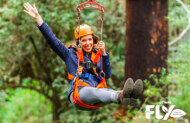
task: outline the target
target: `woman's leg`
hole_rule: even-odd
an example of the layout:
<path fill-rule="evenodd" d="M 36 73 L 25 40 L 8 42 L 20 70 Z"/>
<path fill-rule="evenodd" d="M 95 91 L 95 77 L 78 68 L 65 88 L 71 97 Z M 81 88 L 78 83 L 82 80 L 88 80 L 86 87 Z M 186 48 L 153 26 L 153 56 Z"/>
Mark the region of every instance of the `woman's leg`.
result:
<path fill-rule="evenodd" d="M 111 103 L 118 103 L 118 97 L 119 91 L 115 91 L 111 89 L 103 88 L 86 87 L 83 87 L 79 92 L 79 96 L 82 101 L 87 104 L 99 104 L 103 106 L 104 105 Z M 75 107 L 80 109 L 83 110 L 88 110 L 88 109 L 81 107 L 76 104 L 73 104 L 72 95 L 71 93 L 70 99 L 72 103 Z"/>
<path fill-rule="evenodd" d="M 87 104 L 98 104 L 103 105 L 111 103 L 118 103 L 118 95 L 119 91 L 115 91 L 111 89 L 103 88 L 86 87 L 85 87 L 83 87 L 79 92 L 79 96 L 82 101 Z"/>

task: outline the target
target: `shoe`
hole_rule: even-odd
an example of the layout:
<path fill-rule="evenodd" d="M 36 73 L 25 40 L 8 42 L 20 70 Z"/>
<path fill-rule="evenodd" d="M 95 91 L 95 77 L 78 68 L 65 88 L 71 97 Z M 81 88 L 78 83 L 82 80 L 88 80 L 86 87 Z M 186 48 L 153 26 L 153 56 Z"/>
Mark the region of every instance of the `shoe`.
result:
<path fill-rule="evenodd" d="M 134 86 L 134 82 L 132 78 L 128 78 L 126 82 L 125 83 L 123 90 L 123 98 L 130 98 L 131 93 L 133 92 Z"/>
<path fill-rule="evenodd" d="M 118 96 L 120 103 L 121 101 L 123 105 L 126 106 L 130 104 L 130 96 L 133 90 L 134 84 L 134 83 L 132 78 L 128 78 L 125 83 L 123 89 L 119 94 Z"/>
<path fill-rule="evenodd" d="M 137 99 L 143 91 L 143 83 L 141 79 L 137 79 L 139 80 L 136 80 L 134 85 L 133 92 L 132 91 L 131 96 L 130 105 L 135 106 L 137 106 Z"/>

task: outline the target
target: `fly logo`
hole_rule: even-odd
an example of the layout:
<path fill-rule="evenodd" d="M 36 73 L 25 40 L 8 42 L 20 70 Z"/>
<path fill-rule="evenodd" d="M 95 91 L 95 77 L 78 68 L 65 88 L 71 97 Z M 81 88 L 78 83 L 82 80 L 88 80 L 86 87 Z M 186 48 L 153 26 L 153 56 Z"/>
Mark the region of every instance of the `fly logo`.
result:
<path fill-rule="evenodd" d="M 178 118 L 183 116 L 187 114 L 182 110 L 178 109 L 174 109 L 175 105 L 172 105 L 168 108 L 164 106 L 161 107 L 160 105 L 146 105 L 146 113 L 145 111 L 146 115 L 146 118 L 149 119 L 150 119 L 151 115 L 153 115 L 155 112 L 155 115 L 156 119 L 161 120 L 161 119 L 163 120 L 167 120 L 169 117 Z M 165 114 L 166 115 L 162 115 L 160 110 L 162 110 Z"/>

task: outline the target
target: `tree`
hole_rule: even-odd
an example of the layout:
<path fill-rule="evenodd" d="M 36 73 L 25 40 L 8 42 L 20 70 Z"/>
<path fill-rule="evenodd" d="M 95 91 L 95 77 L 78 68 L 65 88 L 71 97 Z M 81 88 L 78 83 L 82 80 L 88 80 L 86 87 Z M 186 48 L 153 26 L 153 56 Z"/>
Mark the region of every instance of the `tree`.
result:
<path fill-rule="evenodd" d="M 147 1 L 141 0 L 127 0 L 126 3 L 126 38 L 126 49 L 125 54 L 126 52 L 125 71 L 125 79 L 129 77 L 131 77 L 135 80 L 139 78 L 143 79 L 148 79 L 151 74 L 156 74 L 160 78 L 161 70 L 163 67 L 167 69 L 167 65 L 166 61 L 168 56 L 168 22 L 166 18 L 166 17 L 168 13 L 168 0 L 151 0 Z M 152 84 L 154 84 L 154 81 L 151 81 Z"/>

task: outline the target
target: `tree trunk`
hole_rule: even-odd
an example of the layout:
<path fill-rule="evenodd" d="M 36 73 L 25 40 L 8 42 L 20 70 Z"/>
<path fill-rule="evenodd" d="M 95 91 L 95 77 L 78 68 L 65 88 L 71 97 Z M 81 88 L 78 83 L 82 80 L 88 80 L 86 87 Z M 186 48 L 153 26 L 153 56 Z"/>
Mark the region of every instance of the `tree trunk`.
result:
<path fill-rule="evenodd" d="M 52 106 L 52 117 L 53 123 L 58 123 L 60 120 L 60 116 L 59 118 L 60 113 L 59 112 L 59 108 L 61 107 L 58 95 L 55 88 L 53 88 L 53 94 L 52 99 L 53 97 Z"/>
<path fill-rule="evenodd" d="M 160 73 L 162 68 L 163 67 L 167 69 L 167 64 L 166 62 L 168 54 L 168 23 L 166 17 L 168 13 L 168 0 L 127 0 L 126 5 L 126 40 L 126 52 L 125 75 L 125 79 L 131 77 L 135 80 L 139 78 L 145 80 L 143 79 L 148 79 L 149 75 L 151 74 L 155 74 L 159 77 L 160 77 Z"/>

